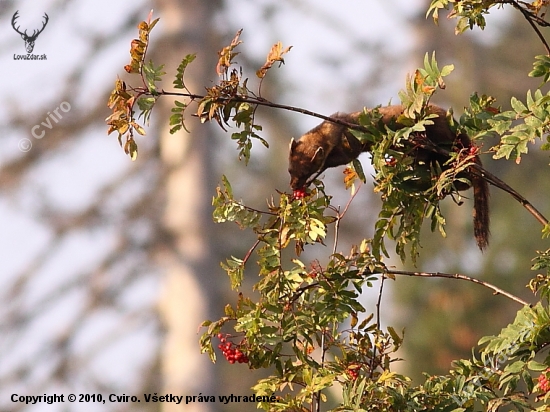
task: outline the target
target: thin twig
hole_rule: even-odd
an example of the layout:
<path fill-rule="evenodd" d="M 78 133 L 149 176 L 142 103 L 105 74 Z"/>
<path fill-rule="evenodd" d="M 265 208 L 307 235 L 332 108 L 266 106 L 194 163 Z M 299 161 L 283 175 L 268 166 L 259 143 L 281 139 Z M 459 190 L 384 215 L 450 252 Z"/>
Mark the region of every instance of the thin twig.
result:
<path fill-rule="evenodd" d="M 520 11 L 520 12 L 525 18 L 531 26 L 543 44 L 545 48 L 548 55 L 550 55 L 550 47 L 545 39 L 543 35 L 533 20 L 534 17 L 537 18 L 538 24 L 541 24 L 536 15 L 534 16 L 526 10 L 518 3 L 514 0 L 510 0 L 510 4 L 515 8 Z"/>
<path fill-rule="evenodd" d="M 380 322 L 381 316 L 381 303 L 384 285 L 384 281 L 386 277 L 384 272 L 382 273 L 380 286 L 378 298 L 376 305 L 377 321 L 376 319 L 377 325 L 377 329 L 380 329 L 381 325 L 381 320 Z"/>
<path fill-rule="evenodd" d="M 537 14 L 527 10 L 528 9 L 523 9 L 531 16 L 532 20 L 542 27 L 546 27 L 550 26 L 550 23 L 547 21 L 542 17 L 537 15 Z M 515 2 L 524 6 L 528 8 L 533 5 L 524 1 L 518 0 L 520 1 L 511 0 L 507 0 L 505 1 Z"/>
<path fill-rule="evenodd" d="M 339 234 L 340 222 L 343 216 L 344 215 L 340 215 L 339 211 L 339 207 L 336 211 L 337 212 L 335 225 L 334 232 L 334 240 L 333 249 L 332 253 L 335 254 L 336 253 L 338 240 Z"/>
<path fill-rule="evenodd" d="M 305 109 L 293 106 L 272 102 L 259 97 L 237 95 L 230 97 L 217 97 L 214 101 L 226 104 L 231 101 L 254 104 L 267 107 L 276 108 L 298 113 L 328 121 L 348 127 L 357 130 L 367 132 L 368 129 L 360 125 L 350 123 L 340 119 L 325 115 Z M 191 93 L 172 92 L 168 91 L 162 90 L 157 94 L 171 96 L 187 97 L 193 101 L 205 98 L 205 96 Z"/>
<path fill-rule="evenodd" d="M 530 304 L 518 297 L 496 286 L 484 281 L 464 275 L 460 274 L 452 274 L 437 272 L 415 272 L 405 271 L 394 270 L 385 272 L 388 274 L 417 277 L 423 277 L 444 278 L 453 279 L 464 280 L 478 284 L 490 289 L 493 290 L 495 295 L 502 295 L 525 306 L 530 306 Z"/>
<path fill-rule="evenodd" d="M 544 226 L 548 225 L 549 222 L 547 218 L 539 211 L 525 198 L 503 181 L 494 175 L 489 172 L 480 165 L 476 164 L 473 164 L 472 167 L 475 173 L 477 173 L 482 177 L 489 183 L 498 188 L 508 193 L 530 212 L 535 218 L 537 220 Z"/>
<path fill-rule="evenodd" d="M 374 371 L 376 367 L 375 363 L 377 343 L 381 327 L 381 303 L 383 292 L 385 277 L 386 279 L 385 273 L 381 273 L 381 280 L 378 298 L 376 305 L 376 317 L 377 315 L 376 323 L 377 329 L 376 334 L 374 338 L 374 341 L 371 361 L 370 370 L 370 377 L 372 378 Z"/>
<path fill-rule="evenodd" d="M 243 260 L 243 265 L 245 265 L 253 252 L 260 242 L 260 239 L 257 239 L 253 245 L 248 251 L 245 256 Z"/>
<path fill-rule="evenodd" d="M 326 352 L 325 343 L 325 339 L 326 329 L 322 329 L 321 340 L 321 346 L 322 350 L 321 361 L 321 367 L 324 367 L 325 358 Z M 316 412 L 320 412 L 321 410 L 321 392 L 320 390 L 314 394 L 314 398 L 316 402 Z"/>
<path fill-rule="evenodd" d="M 339 234 L 340 222 L 343 218 L 348 210 L 351 203 L 355 197 L 362 186 L 362 182 L 360 181 L 358 186 L 354 193 L 351 195 L 342 213 L 340 215 L 339 210 L 340 209 L 335 209 L 337 214 L 336 218 L 335 229 L 335 236 L 333 248 L 333 254 L 337 253 L 336 252 Z"/>

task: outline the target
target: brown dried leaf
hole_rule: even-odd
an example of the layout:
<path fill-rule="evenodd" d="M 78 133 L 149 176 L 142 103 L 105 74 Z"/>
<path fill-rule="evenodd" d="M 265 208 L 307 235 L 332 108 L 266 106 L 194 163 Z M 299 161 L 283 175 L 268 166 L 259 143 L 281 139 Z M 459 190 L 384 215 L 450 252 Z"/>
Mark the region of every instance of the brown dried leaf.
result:
<path fill-rule="evenodd" d="M 219 57 L 218 63 L 216 67 L 216 71 L 219 76 L 226 73 L 232 62 L 232 59 L 240 53 L 233 53 L 233 51 L 242 41 L 239 40 L 239 37 L 243 29 L 240 29 L 236 34 L 232 41 L 230 45 L 225 47 L 218 53 Z"/>
<path fill-rule="evenodd" d="M 282 64 L 284 64 L 284 60 L 282 56 L 287 53 L 291 50 L 292 46 L 290 46 L 283 50 L 282 44 L 280 41 L 273 45 L 267 57 L 266 62 L 256 73 L 257 77 L 261 78 L 265 77 L 268 70 L 272 67 L 274 63 L 278 61 Z"/>
<path fill-rule="evenodd" d="M 349 167 L 347 167 L 343 172 L 345 176 L 344 177 L 345 188 L 348 189 L 354 185 L 355 180 L 359 178 L 356 172 L 356 171 Z"/>

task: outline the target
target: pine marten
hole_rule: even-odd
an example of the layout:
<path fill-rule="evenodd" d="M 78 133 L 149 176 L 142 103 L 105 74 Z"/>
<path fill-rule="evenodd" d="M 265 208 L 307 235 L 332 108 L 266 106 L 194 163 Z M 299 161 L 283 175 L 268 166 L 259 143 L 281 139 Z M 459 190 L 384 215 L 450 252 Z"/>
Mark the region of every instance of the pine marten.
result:
<path fill-rule="evenodd" d="M 293 190 L 300 190 L 304 188 L 309 178 L 329 168 L 347 164 L 358 157 L 360 153 L 370 151 L 372 143 L 362 143 L 351 133 L 347 127 L 330 121 L 324 121 L 297 140 L 292 139 L 290 143 L 289 160 L 290 185 Z M 474 208 L 473 213 L 475 238 L 478 246 L 482 251 L 487 247 L 489 235 L 489 190 L 487 182 L 478 174 L 466 171 L 462 177 L 467 177 L 471 185 L 457 179 L 454 183 L 456 189 L 462 191 L 473 187 L 474 199 Z M 446 111 L 438 106 L 430 105 L 427 112 L 438 116 L 432 119 L 433 124 L 426 126 L 426 137 L 432 144 L 448 147 L 471 148 L 471 139 L 465 134 L 456 134 L 449 125 Z M 449 158 L 445 155 L 411 145 L 411 154 L 415 156 L 415 166 L 429 168 L 435 161 L 445 170 L 444 164 Z M 393 105 L 378 108 L 382 123 L 394 130 L 405 127 L 397 121 L 404 109 L 402 105 Z M 358 124 L 358 119 L 362 112 L 336 113 L 330 117 L 352 124 Z M 476 154 L 475 163 L 481 166 L 481 161 Z"/>

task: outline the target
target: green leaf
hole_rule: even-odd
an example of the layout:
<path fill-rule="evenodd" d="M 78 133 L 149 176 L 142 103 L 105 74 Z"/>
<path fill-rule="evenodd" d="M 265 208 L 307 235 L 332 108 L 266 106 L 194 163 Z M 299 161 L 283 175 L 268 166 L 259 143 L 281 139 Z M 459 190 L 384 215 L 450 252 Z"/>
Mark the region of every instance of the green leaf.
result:
<path fill-rule="evenodd" d="M 181 62 L 178 66 L 176 76 L 173 82 L 175 88 L 180 89 L 187 89 L 184 83 L 184 77 L 185 71 L 188 65 L 194 61 L 196 57 L 195 53 L 189 54 L 184 57 Z"/>
<path fill-rule="evenodd" d="M 536 60 L 533 64 L 533 70 L 529 74 L 530 77 L 543 77 L 543 83 L 549 82 L 550 74 L 550 56 L 544 55 L 540 55 L 535 57 Z"/>
<path fill-rule="evenodd" d="M 455 66 L 452 64 L 444 66 L 441 70 L 441 76 L 443 77 L 447 76 L 454 70 Z"/>
<path fill-rule="evenodd" d="M 151 60 L 149 63 L 143 65 L 143 70 L 145 81 L 149 91 L 152 93 L 157 93 L 157 88 L 156 84 L 162 80 L 162 76 L 167 73 L 163 71 L 164 65 L 156 66 L 154 64 Z"/>
<path fill-rule="evenodd" d="M 513 97 L 511 99 L 511 103 L 512 107 L 516 113 L 521 114 L 528 111 L 527 107 L 519 100 L 517 98 Z"/>
<path fill-rule="evenodd" d="M 527 366 L 530 370 L 535 371 L 544 371 L 549 367 L 545 364 L 532 360 L 528 362 Z"/>
<path fill-rule="evenodd" d="M 169 129 L 171 135 L 183 128 L 187 133 L 190 133 L 185 124 L 184 118 L 184 114 L 187 107 L 186 103 L 176 100 L 174 101 L 175 107 L 171 108 L 172 115 L 170 116 L 169 123 L 172 127 Z"/>

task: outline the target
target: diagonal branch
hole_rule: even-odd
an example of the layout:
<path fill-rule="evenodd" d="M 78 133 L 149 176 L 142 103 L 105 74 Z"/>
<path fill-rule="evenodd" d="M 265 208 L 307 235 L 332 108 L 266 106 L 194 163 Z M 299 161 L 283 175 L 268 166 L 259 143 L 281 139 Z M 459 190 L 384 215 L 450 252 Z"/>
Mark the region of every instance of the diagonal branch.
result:
<path fill-rule="evenodd" d="M 476 164 L 473 164 L 472 167 L 475 173 L 483 177 L 486 181 L 494 186 L 499 188 L 504 191 L 508 193 L 515 199 L 524 207 L 544 226 L 548 225 L 549 222 L 543 214 L 539 211 L 525 198 L 503 181 L 494 175 L 489 172 L 480 165 Z"/>
<path fill-rule="evenodd" d="M 347 122 L 341 119 L 328 116 L 305 109 L 293 106 L 271 102 L 263 98 L 247 96 L 237 95 L 230 97 L 219 97 L 218 100 L 226 104 L 231 101 L 247 103 L 255 105 L 281 109 L 302 114 L 338 124 L 346 127 L 350 129 L 368 133 L 369 129 L 361 125 Z M 549 223 L 547 218 L 539 211 L 526 199 L 504 182 L 489 172 L 481 166 L 473 163 L 471 167 L 474 173 L 482 176 L 489 183 L 508 193 L 532 214 L 543 226 Z M 158 94 L 172 96 L 188 97 L 193 101 L 202 99 L 206 96 L 191 93 L 171 92 L 163 90 Z M 436 152 L 446 156 L 450 156 L 450 152 L 438 146 L 429 144 L 418 144 L 422 148 Z"/>
<path fill-rule="evenodd" d="M 489 183 L 509 194 L 531 213 L 537 221 L 538 221 L 544 226 L 548 225 L 549 221 L 545 216 L 532 205 L 529 201 L 503 181 L 488 171 L 481 165 L 474 163 L 471 166 L 472 172 L 480 176 Z M 430 150 L 448 157 L 450 156 L 450 152 L 432 143 L 428 142 L 427 144 L 420 143 L 419 146 L 425 149 Z"/>
<path fill-rule="evenodd" d="M 515 0 L 509 0 L 509 4 L 510 4 L 515 8 L 520 11 L 520 12 L 525 18 L 531 26 L 543 44 L 545 48 L 548 55 L 550 55 L 550 47 L 537 25 L 538 24 L 542 26 L 549 26 L 548 22 L 540 18 L 536 15 L 530 12 L 523 7 Z M 536 20 L 537 24 L 534 24 Z"/>
<path fill-rule="evenodd" d="M 392 275 L 400 275 L 405 276 L 424 277 L 443 278 L 463 280 L 478 284 L 490 289 L 493 290 L 495 295 L 502 295 L 525 306 L 530 306 L 530 304 L 518 297 L 496 286 L 484 281 L 464 275 L 460 274 L 452 274 L 437 272 L 414 272 L 406 271 L 392 270 L 385 273 Z"/>

